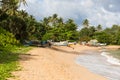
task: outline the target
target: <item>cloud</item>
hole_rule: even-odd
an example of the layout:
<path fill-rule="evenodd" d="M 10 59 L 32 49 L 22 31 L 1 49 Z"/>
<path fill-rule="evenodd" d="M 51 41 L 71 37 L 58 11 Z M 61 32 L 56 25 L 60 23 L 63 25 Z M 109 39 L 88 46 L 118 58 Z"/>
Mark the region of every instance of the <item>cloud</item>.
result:
<path fill-rule="evenodd" d="M 119 13 L 110 12 L 106 10 L 103 7 L 100 8 L 100 10 L 97 11 L 97 12 L 94 12 L 94 15 L 93 14 L 90 14 L 89 18 L 88 18 L 91 21 L 91 24 L 95 25 L 102 24 L 103 26 L 105 26 L 105 27 L 111 27 L 113 24 L 120 24 L 119 19 L 120 19 L 120 14 Z M 93 15 L 93 16 L 92 15 Z"/>
<path fill-rule="evenodd" d="M 120 12 L 120 8 L 118 7 L 120 7 L 119 2 L 120 4 L 120 0 L 106 0 L 102 1 L 104 0 L 99 0 L 99 3 L 107 10 L 113 12 Z M 103 4 L 103 2 L 104 2 L 104 3 Z"/>
<path fill-rule="evenodd" d="M 114 24 L 120 24 L 120 20 L 119 22 L 120 16 L 120 10 L 119 6 L 120 8 L 119 2 L 120 4 L 120 0 L 27 0 L 27 2 L 28 6 L 21 6 L 21 9 L 25 9 L 28 13 L 34 16 L 38 20 L 42 19 L 47 16 L 49 16 L 55 13 L 56 13 L 60 16 L 64 18 L 65 20 L 69 18 L 75 19 L 74 20 L 78 23 L 76 24 L 81 25 L 82 21 L 87 18 L 90 22 L 91 25 L 93 25 L 97 26 L 99 24 L 103 25 L 105 27 L 110 27 Z"/>

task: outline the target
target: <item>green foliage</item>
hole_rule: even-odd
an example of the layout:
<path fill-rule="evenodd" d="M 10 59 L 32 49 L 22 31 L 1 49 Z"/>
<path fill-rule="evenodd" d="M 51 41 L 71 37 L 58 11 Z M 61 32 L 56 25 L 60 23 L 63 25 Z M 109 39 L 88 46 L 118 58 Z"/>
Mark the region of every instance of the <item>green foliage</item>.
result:
<path fill-rule="evenodd" d="M 89 23 L 88 19 L 85 19 L 83 22 L 83 26 L 87 28 L 89 27 Z"/>
<path fill-rule="evenodd" d="M 53 33 L 46 33 L 42 38 L 43 41 L 50 40 L 53 38 Z"/>
<path fill-rule="evenodd" d="M 97 31 L 102 31 L 102 25 L 99 24 L 96 28 Z"/>
<path fill-rule="evenodd" d="M 33 36 L 33 35 L 36 31 L 37 22 L 32 16 L 28 15 L 28 13 L 26 13 L 26 12 L 22 10 L 23 11 L 18 11 L 19 5 L 20 7 L 21 2 L 25 3 L 25 0 L 4 0 L 0 1 L 2 2 L 0 6 L 1 7 L 0 10 L 0 26 L 7 30 L 8 31 L 12 33 L 13 33 L 13 34 L 16 38 L 16 39 L 21 41 L 19 42 L 22 42 L 27 39 L 29 39 L 29 37 Z M 37 36 L 35 35 L 34 35 L 35 37 Z"/>
<path fill-rule="evenodd" d="M 12 33 L 10 33 L 4 29 L 0 27 L 0 80 L 6 80 L 6 78 L 11 76 L 10 73 L 10 71 L 12 71 L 16 69 L 17 65 L 16 61 L 18 58 L 18 54 L 13 54 L 12 51 L 16 46 L 17 45 L 19 44 L 19 41 L 17 41 Z"/>
<path fill-rule="evenodd" d="M 87 42 L 90 41 L 91 38 L 88 36 L 83 36 L 82 38 L 81 36 L 79 40 L 82 42 L 83 41 Z"/>
<path fill-rule="evenodd" d="M 80 41 L 86 41 L 87 42 L 92 39 L 97 39 L 99 42 L 104 43 L 111 44 L 115 44 L 120 45 L 120 26 L 118 25 L 114 25 L 110 28 L 105 28 L 107 29 L 102 30 L 102 25 L 99 24 L 97 27 L 91 26 L 89 26 L 89 22 L 86 18 L 83 22 L 83 26 L 84 26 L 79 32 L 79 37 Z"/>
<path fill-rule="evenodd" d="M 18 70 L 19 66 L 18 68 L 18 62 L 17 62 L 19 58 L 18 55 L 23 53 L 23 54 L 27 52 L 27 51 L 31 49 L 31 47 L 24 47 L 20 46 L 22 47 L 12 47 L 12 49 L 4 48 L 0 47 L 0 80 L 5 80 L 10 77 L 12 77 L 12 76 L 11 72 L 17 70 Z"/>
<path fill-rule="evenodd" d="M 85 28 L 87 27 L 81 29 L 79 34 L 80 36 L 81 37 L 85 36 L 89 36 L 89 28 Z"/>
<path fill-rule="evenodd" d="M 0 24 L 3 28 L 10 32 L 14 34 L 16 38 L 22 42 L 23 40 L 28 39 L 28 34 L 29 28 L 27 32 L 27 24 L 25 23 L 28 23 L 24 21 L 26 20 L 24 20 L 20 17 L 13 15 L 15 16 L 11 16 L 9 15 L 6 19 L 1 21 Z M 32 30 L 29 32 L 30 33 Z M 31 28 L 30 27 L 30 29 L 31 29 Z"/>
<path fill-rule="evenodd" d="M 115 44 L 119 45 L 120 43 L 120 35 L 119 37 L 120 33 L 120 26 L 118 25 L 113 25 L 111 28 L 107 28 L 103 31 L 105 32 L 111 36 L 111 42 L 109 43 L 114 44 Z"/>
<path fill-rule="evenodd" d="M 10 53 L 12 52 L 4 49 L 4 52 L 3 50 L 2 52 L 3 48 L 1 51 L 0 49 L 1 53 L 0 51 L 0 80 L 6 80 L 6 78 L 11 77 L 11 73 L 9 72 L 16 70 L 17 68 L 17 64 L 16 60 L 18 59 L 18 54 L 17 54 Z"/>
<path fill-rule="evenodd" d="M 77 35 L 78 37 L 77 30 L 76 32 L 77 27 L 76 23 L 71 19 L 69 19 L 65 22 L 63 22 L 63 19 L 56 14 L 53 14 L 52 16 L 44 18 L 42 21 L 38 22 L 35 20 L 33 16 L 29 15 L 24 11 L 23 10 L 19 11 L 17 10 L 18 8 L 19 0 L 17 0 L 13 1 L 15 0 L 11 1 L 7 3 L 3 1 L 3 3 L 1 7 L 3 8 L 1 10 L 0 8 L 0 10 L 2 13 L 0 15 L 1 23 L 0 21 L 0 26 L 6 30 L 12 33 L 13 33 L 13 34 L 17 40 L 21 41 L 19 42 L 24 42 L 24 40 L 32 40 L 36 39 L 41 40 L 51 39 L 55 41 L 58 41 L 72 39 L 76 40 L 78 39 Z M 5 10 L 4 7 L 6 8 Z M 10 0 L 6 0 L 8 1 Z M 8 6 L 6 7 L 4 6 Z M 74 37 L 75 35 L 75 39 Z M 11 4 L 12 3 L 14 4 Z"/>
<path fill-rule="evenodd" d="M 92 26 L 88 28 L 86 27 L 82 28 L 79 33 L 80 39 L 80 41 L 86 41 L 87 42 L 91 39 L 92 39 L 96 30 L 95 30 L 94 26 Z"/>
<path fill-rule="evenodd" d="M 44 18 L 42 22 L 41 21 L 41 26 L 45 28 L 42 28 L 44 32 L 43 35 L 42 40 L 50 40 L 48 39 L 55 41 L 71 40 L 78 40 L 78 34 L 76 30 L 77 29 L 77 25 L 75 23 L 72 19 L 69 19 L 65 22 L 63 22 L 63 20 L 60 16 L 60 19 L 55 13 L 54 15 L 47 18 Z"/>
<path fill-rule="evenodd" d="M 16 53 L 20 53 L 28 51 L 27 50 L 27 48 L 21 47 L 21 48 L 20 50 L 17 46 L 19 43 L 19 41 L 15 39 L 14 35 L 11 33 L 0 27 L 0 80 L 6 80 L 6 78 L 11 77 L 11 71 L 12 71 L 16 70 L 18 66 L 17 67 L 18 63 L 16 62 L 18 59 L 18 54 Z"/>
<path fill-rule="evenodd" d="M 25 4 L 25 0 L 1 0 L 2 2 L 2 3 L 0 2 L 0 24 L 0 80 L 7 80 L 5 79 L 11 76 L 10 73 L 11 71 L 16 70 L 17 66 L 17 64 L 16 62 L 18 58 L 18 54 L 14 54 L 17 53 L 22 53 L 30 49 L 23 48 L 23 47 L 18 49 L 18 48 L 15 47 L 19 44 L 19 41 L 22 42 L 25 40 L 45 40 L 62 41 L 67 40 L 71 41 L 75 41 L 79 39 L 81 41 L 85 41 L 87 42 L 92 39 L 96 39 L 100 42 L 102 43 L 113 44 L 119 44 L 120 46 L 120 26 L 118 25 L 114 25 L 110 28 L 106 28 L 105 30 L 102 30 L 102 25 L 99 24 L 96 28 L 93 26 L 88 26 L 90 25 L 88 20 L 86 18 L 83 22 L 84 29 L 83 27 L 78 33 L 77 28 L 77 24 L 72 19 L 68 19 L 65 23 L 63 19 L 63 18 L 57 16 L 59 15 L 55 14 L 51 15 L 53 16 L 46 17 L 42 20 L 39 22 L 37 22 L 33 16 L 24 11 L 23 10 L 19 11 L 18 10 L 19 7 L 21 2 L 24 2 Z"/>
<path fill-rule="evenodd" d="M 120 45 L 120 32 L 119 30 L 116 34 L 115 38 L 116 42 L 116 44 Z"/>
<path fill-rule="evenodd" d="M 101 31 L 103 32 L 96 32 L 95 34 L 95 38 L 101 43 L 105 43 L 110 44 L 111 42 L 111 35 L 107 34 L 108 33 Z"/>
<path fill-rule="evenodd" d="M 0 46 L 5 47 L 9 47 L 13 45 L 19 44 L 19 41 L 15 39 L 14 35 L 11 33 L 10 33 L 2 28 L 0 26 Z"/>

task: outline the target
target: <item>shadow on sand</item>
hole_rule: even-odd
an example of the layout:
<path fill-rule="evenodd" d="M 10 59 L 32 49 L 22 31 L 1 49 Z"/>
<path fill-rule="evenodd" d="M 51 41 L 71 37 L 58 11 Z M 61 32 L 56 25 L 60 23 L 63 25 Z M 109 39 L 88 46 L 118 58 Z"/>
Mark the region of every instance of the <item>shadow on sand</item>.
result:
<path fill-rule="evenodd" d="M 79 55 L 81 53 L 77 51 L 76 51 L 73 49 L 69 47 L 67 47 L 71 50 L 67 51 L 69 50 L 60 49 L 59 47 L 53 47 L 55 46 L 51 47 L 50 49 L 61 52 L 66 53 Z"/>
<path fill-rule="evenodd" d="M 35 58 L 32 56 L 37 56 L 39 55 L 35 55 L 27 53 L 25 54 L 19 54 L 19 61 L 27 61 Z"/>

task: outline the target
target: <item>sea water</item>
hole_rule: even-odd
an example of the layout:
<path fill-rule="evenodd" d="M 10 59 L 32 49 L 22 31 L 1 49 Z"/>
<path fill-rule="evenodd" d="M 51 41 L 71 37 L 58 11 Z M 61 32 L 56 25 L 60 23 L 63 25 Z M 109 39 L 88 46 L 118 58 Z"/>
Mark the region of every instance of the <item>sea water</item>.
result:
<path fill-rule="evenodd" d="M 109 54 L 104 52 L 101 53 L 93 51 L 84 51 L 85 54 L 84 55 L 80 55 L 80 56 L 76 58 L 76 63 L 84 66 L 94 73 L 101 75 L 109 79 L 110 80 L 120 80 L 120 65 L 119 60 L 116 59 L 110 56 L 110 57 L 106 54 Z"/>
<path fill-rule="evenodd" d="M 111 53 L 106 52 L 102 52 L 101 55 L 107 58 L 107 61 L 112 64 L 116 65 L 120 65 L 120 60 L 116 58 L 112 57 L 114 56 L 108 55 Z"/>

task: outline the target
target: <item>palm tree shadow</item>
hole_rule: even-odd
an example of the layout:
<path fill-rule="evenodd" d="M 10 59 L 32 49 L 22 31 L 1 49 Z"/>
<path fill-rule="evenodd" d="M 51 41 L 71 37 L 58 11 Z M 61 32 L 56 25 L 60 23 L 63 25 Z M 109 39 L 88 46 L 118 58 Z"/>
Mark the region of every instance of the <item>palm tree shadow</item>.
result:
<path fill-rule="evenodd" d="M 31 57 L 33 56 L 39 56 L 37 55 L 25 54 L 19 54 L 19 61 L 27 61 L 35 58 Z"/>
<path fill-rule="evenodd" d="M 50 49 L 61 52 L 66 53 L 78 55 L 81 53 L 74 50 L 74 49 L 69 51 L 67 50 L 60 49 L 56 47 L 51 47 Z M 71 49 L 72 49 L 72 48 L 71 47 Z"/>
<path fill-rule="evenodd" d="M 0 47 L 0 64 L 5 64 L 18 61 L 18 60 L 22 61 L 20 60 L 24 61 L 32 59 L 34 59 L 30 56 L 38 56 L 36 55 L 27 54 L 15 53 L 12 52 L 8 49 L 3 48 L 1 49 Z"/>

